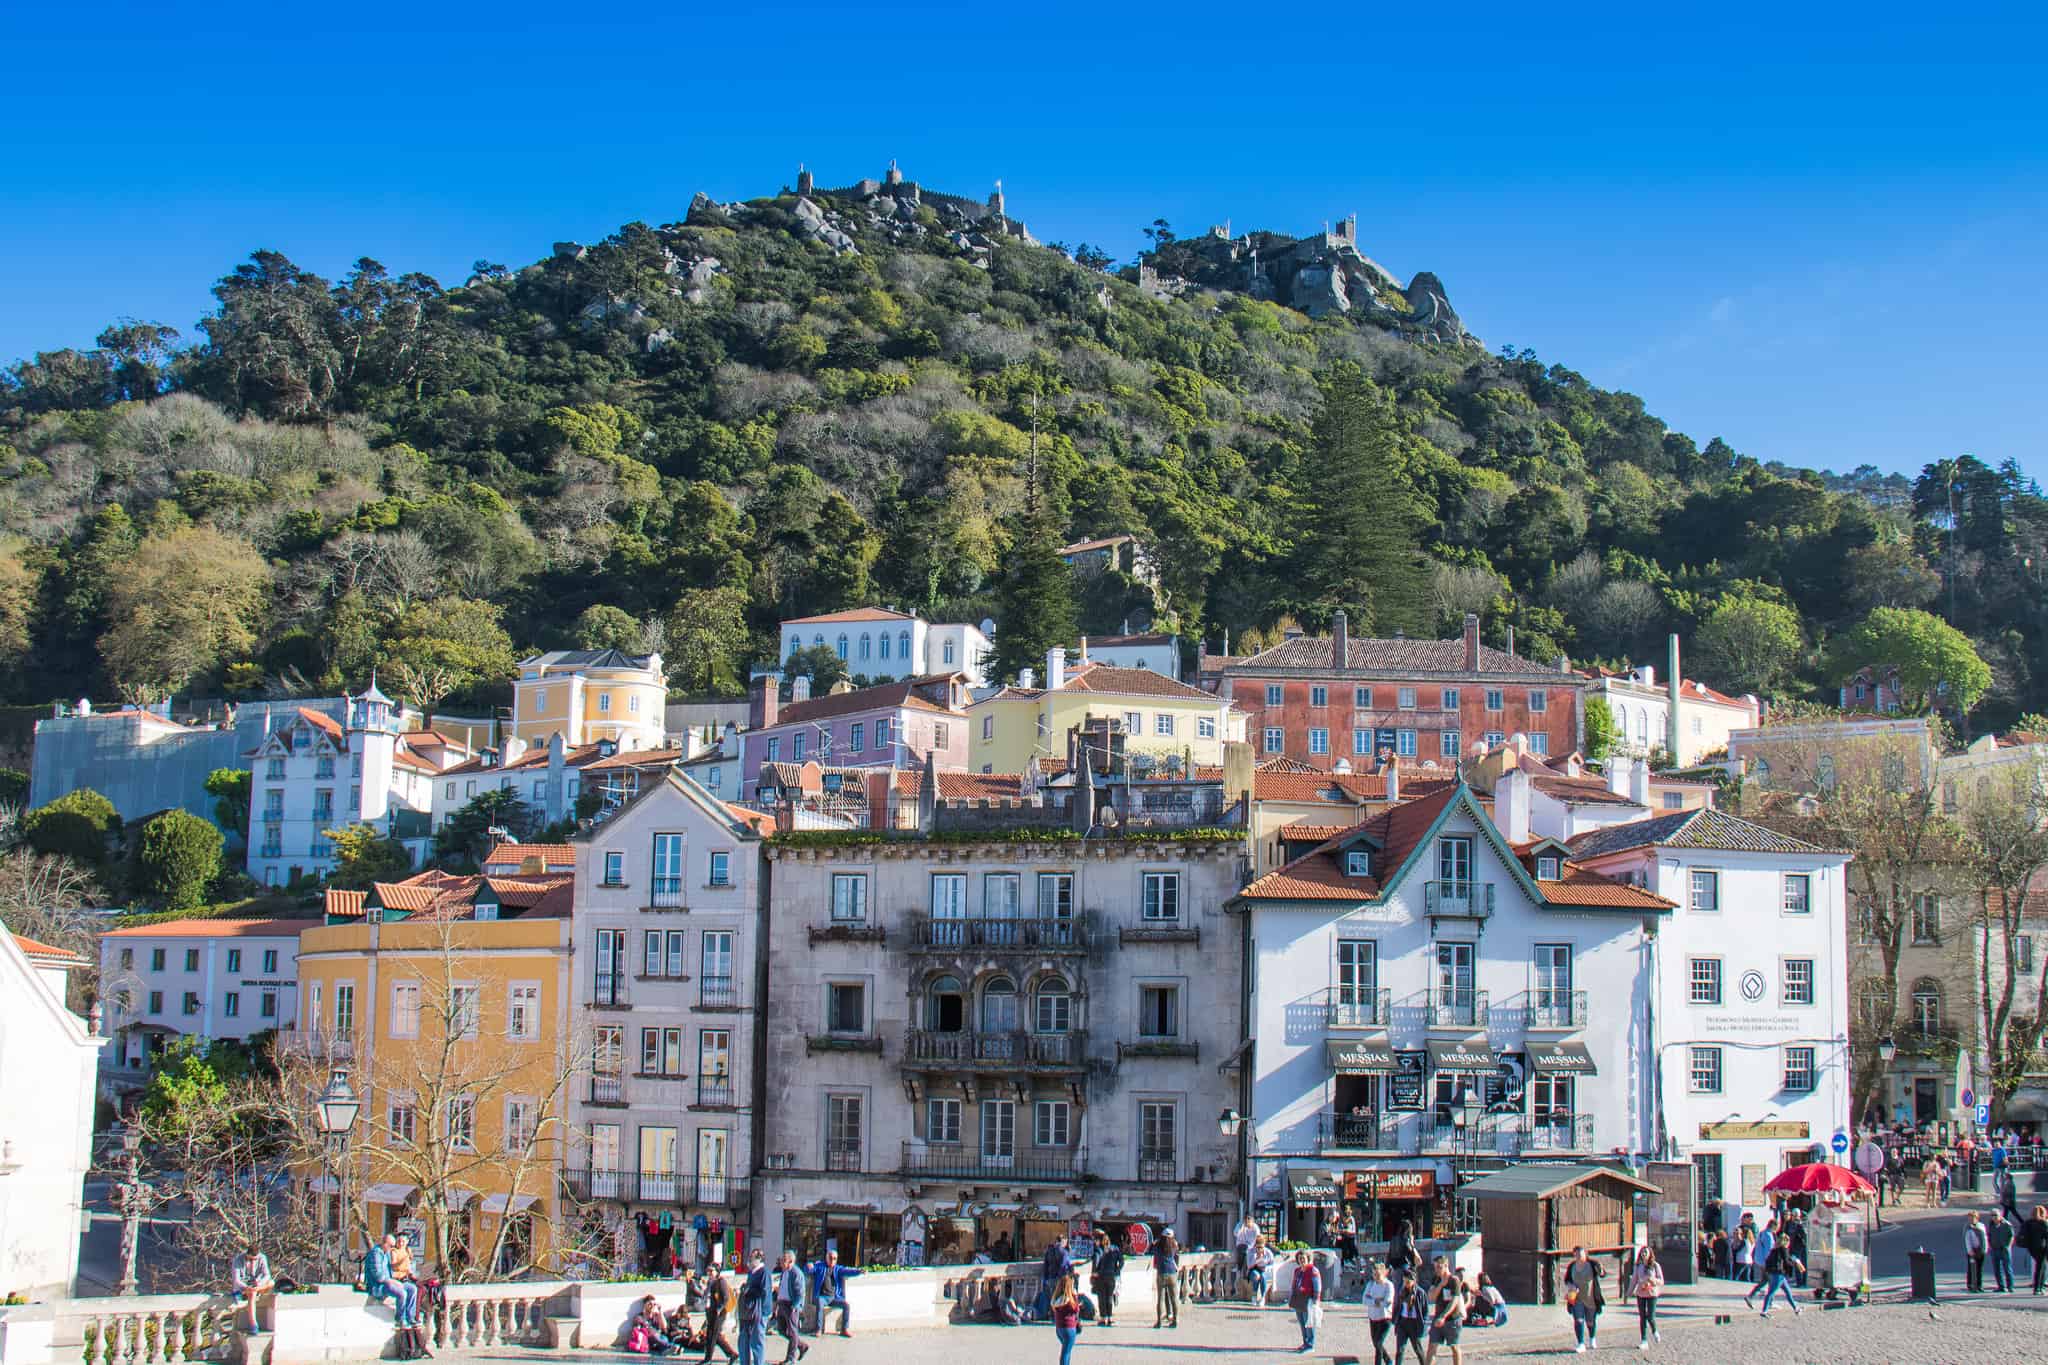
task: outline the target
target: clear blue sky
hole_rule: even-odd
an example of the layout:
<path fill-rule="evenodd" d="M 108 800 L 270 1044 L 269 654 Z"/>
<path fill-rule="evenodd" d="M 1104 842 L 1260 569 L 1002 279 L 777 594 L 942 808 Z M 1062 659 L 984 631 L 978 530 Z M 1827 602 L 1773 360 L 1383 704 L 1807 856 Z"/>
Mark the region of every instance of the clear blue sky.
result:
<path fill-rule="evenodd" d="M 1215 222 L 1298 231 L 1355 211 L 1364 248 L 1397 274 L 1436 270 L 1471 329 L 1642 395 L 1653 412 L 1702 441 L 1716 433 L 1764 460 L 1908 470 L 1948 453 L 2015 459 L 2048 479 L 2039 415 L 2048 293 L 2048 62 L 2039 7 L 1723 6 L 1696 20 L 1669 6 L 1374 6 L 574 5 L 507 2 L 460 12 L 431 5 L 258 6 L 222 0 L 206 5 L 13 5 L 0 21 L 0 110 L 10 135 L 0 166 L 0 363 L 90 338 L 126 315 L 194 329 L 214 280 L 255 248 L 273 248 L 332 278 L 363 254 L 455 284 L 479 257 L 519 266 L 562 238 L 595 239 L 628 220 L 678 220 L 698 188 L 724 199 L 773 192 L 806 160 L 828 185 L 879 172 L 891 156 L 926 185 L 979 195 L 1001 176 L 1011 209 L 1042 239 L 1087 240 L 1128 257 L 1155 215 L 1190 233 Z"/>

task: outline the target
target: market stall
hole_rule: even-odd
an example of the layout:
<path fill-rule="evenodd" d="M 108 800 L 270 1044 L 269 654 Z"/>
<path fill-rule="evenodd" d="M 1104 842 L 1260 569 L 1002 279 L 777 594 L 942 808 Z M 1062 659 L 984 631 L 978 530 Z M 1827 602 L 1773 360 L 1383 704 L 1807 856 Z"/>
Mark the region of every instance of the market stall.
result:
<path fill-rule="evenodd" d="M 1766 1195 L 1804 1195 L 1813 1200 L 1807 1239 L 1807 1269 L 1817 1297 L 1845 1294 L 1858 1303 L 1869 1293 L 1869 1232 L 1876 1191 L 1872 1184 L 1848 1167 L 1817 1161 L 1789 1168 L 1764 1185 Z"/>

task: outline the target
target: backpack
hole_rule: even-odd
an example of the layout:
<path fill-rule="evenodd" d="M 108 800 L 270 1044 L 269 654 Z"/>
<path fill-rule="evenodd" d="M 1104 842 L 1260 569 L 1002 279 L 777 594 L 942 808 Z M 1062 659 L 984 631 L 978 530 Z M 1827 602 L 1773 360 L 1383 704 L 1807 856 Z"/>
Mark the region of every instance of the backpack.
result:
<path fill-rule="evenodd" d="M 627 1338 L 625 1349 L 629 1352 L 640 1354 L 650 1354 L 652 1349 L 651 1335 L 643 1323 L 635 1322 Z"/>

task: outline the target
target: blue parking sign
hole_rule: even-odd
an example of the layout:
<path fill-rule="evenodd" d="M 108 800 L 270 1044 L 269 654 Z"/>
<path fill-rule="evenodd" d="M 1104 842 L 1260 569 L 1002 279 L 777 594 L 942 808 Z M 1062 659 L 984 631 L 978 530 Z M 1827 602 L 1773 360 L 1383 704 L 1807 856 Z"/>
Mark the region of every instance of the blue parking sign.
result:
<path fill-rule="evenodd" d="M 1974 1121 L 1980 1127 L 1988 1127 L 1990 1116 L 1990 1105 L 1986 1102 L 1980 1102 L 1975 1106 Z"/>

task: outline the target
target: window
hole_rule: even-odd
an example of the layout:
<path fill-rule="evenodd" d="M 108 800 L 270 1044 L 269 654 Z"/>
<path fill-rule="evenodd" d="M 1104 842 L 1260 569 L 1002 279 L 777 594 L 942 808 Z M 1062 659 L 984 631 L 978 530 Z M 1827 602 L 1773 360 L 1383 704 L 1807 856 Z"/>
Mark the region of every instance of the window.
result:
<path fill-rule="evenodd" d="M 708 770 L 707 777 L 709 787 L 715 791 L 722 787 L 722 768 L 718 765 L 713 765 Z"/>
<path fill-rule="evenodd" d="M 991 920 L 1001 919 L 1012 920 L 1018 916 L 1020 907 L 1020 875 L 1013 873 L 990 873 L 984 875 L 984 918 Z"/>
<path fill-rule="evenodd" d="M 124 970 L 133 969 L 134 959 L 134 950 L 130 948 L 123 948 L 119 955 L 119 965 Z"/>
<path fill-rule="evenodd" d="M 419 1029 L 421 998 L 421 982 L 416 981 L 395 981 L 392 986 L 390 1032 L 393 1038 L 417 1038 Z"/>
<path fill-rule="evenodd" d="M 1070 1031 L 1072 1016 L 1072 999 L 1065 980 L 1053 977 L 1039 985 L 1035 999 L 1035 1031 L 1042 1034 L 1061 1034 Z"/>
<path fill-rule="evenodd" d="M 540 983 L 533 981 L 516 981 L 510 984 L 508 994 L 507 1037 L 515 1041 L 537 1041 L 540 1036 Z"/>
<path fill-rule="evenodd" d="M 1217 735 L 1217 723 L 1215 718 L 1210 716 L 1201 716 L 1196 718 L 1197 738 L 1204 739 L 1214 739 Z"/>
<path fill-rule="evenodd" d="M 827 1032 L 838 1034 L 861 1034 L 865 1027 L 865 988 L 863 983 L 830 983 L 827 989 Z"/>
<path fill-rule="evenodd" d="M 457 783 L 453 781 L 448 781 L 444 787 L 444 799 L 452 801 L 456 797 L 457 791 Z"/>
<path fill-rule="evenodd" d="M 1328 690 L 1326 686 L 1318 685 L 1310 687 L 1310 703 L 1312 707 L 1322 708 L 1328 706 Z"/>
<path fill-rule="evenodd" d="M 927 1142 L 938 1144 L 958 1144 L 961 1140 L 961 1121 L 962 1101 L 956 1098 L 935 1098 L 927 1100 L 926 1109 L 925 1137 Z"/>
<path fill-rule="evenodd" d="M 1338 1005 L 1348 1013 L 1340 1022 L 1385 1023 L 1377 1017 L 1377 973 L 1376 942 L 1369 940 L 1339 940 L 1337 944 L 1337 971 Z"/>
<path fill-rule="evenodd" d="M 1373 749 L 1372 742 L 1373 735 L 1371 729 L 1361 728 L 1354 728 L 1352 732 L 1351 748 L 1353 755 L 1366 755 L 1372 753 Z"/>
<path fill-rule="evenodd" d="M 629 694 L 628 703 L 628 709 L 630 714 L 637 714 L 640 709 L 640 697 L 638 693 Z"/>
<path fill-rule="evenodd" d="M 1536 876 L 1538 880 L 1558 880 L 1560 873 L 1560 859 L 1553 855 L 1543 855 L 1536 858 Z"/>
<path fill-rule="evenodd" d="M 1664 810 L 1678 810 L 1684 808 L 1684 794 L 1679 792 L 1666 791 L 1661 794 L 1661 805 Z"/>
<path fill-rule="evenodd" d="M 806 755 L 806 743 L 808 736 L 802 732 L 796 732 L 792 738 L 792 756 L 794 761 L 800 762 L 804 760 Z"/>
<path fill-rule="evenodd" d="M 1496 688 L 1485 689 L 1484 698 L 1485 709 L 1490 712 L 1498 712 L 1504 710 L 1504 693 L 1502 689 Z"/>
<path fill-rule="evenodd" d="M 335 764 L 332 755 L 322 755 L 316 760 L 315 775 L 316 780 L 331 780 L 335 775 Z"/>
<path fill-rule="evenodd" d="M 611 850 L 605 852 L 603 862 L 603 885 L 610 887 L 620 887 L 624 885 L 624 851 Z"/>
<path fill-rule="evenodd" d="M 184 960 L 184 970 L 188 972 L 195 972 L 199 970 L 199 951 L 195 948 L 189 948 L 185 951 Z"/>
<path fill-rule="evenodd" d="M 1547 692 L 1542 690 L 1532 690 L 1528 695 L 1528 709 L 1533 713 L 1543 713 L 1547 711 Z"/>
<path fill-rule="evenodd" d="M 1455 730 L 1445 730 L 1440 732 L 1440 747 L 1441 755 L 1447 757 L 1458 757 L 1461 751 L 1461 743 L 1460 732 Z"/>
<path fill-rule="evenodd" d="M 730 885 L 730 852 L 716 851 L 709 854 L 709 884 L 714 887 L 725 887 Z"/>
<path fill-rule="evenodd" d="M 828 1170 L 860 1170 L 863 1129 L 863 1097 L 858 1094 L 828 1094 L 826 1136 Z"/>
<path fill-rule="evenodd" d="M 1142 735 L 1143 731 L 1142 713 L 1135 711 L 1123 712 L 1123 729 L 1127 735 Z"/>
<path fill-rule="evenodd" d="M 1810 914 L 1810 874 L 1797 874 L 1789 873 L 1784 875 L 1782 899 L 1784 914 Z"/>
<path fill-rule="evenodd" d="M 1690 910 L 1696 913 L 1716 913 L 1719 909 L 1719 877 L 1716 871 L 1694 869 L 1690 875 Z"/>
<path fill-rule="evenodd" d="M 508 1096 L 506 1100 L 504 1134 L 504 1150 L 516 1154 L 529 1152 L 535 1139 L 538 1123 L 538 1104 L 530 1097 Z"/>
<path fill-rule="evenodd" d="M 239 992 L 226 992 L 223 1001 L 223 1012 L 225 1018 L 235 1018 L 239 1016 Z"/>
<path fill-rule="evenodd" d="M 1284 748 L 1284 730 L 1280 727 L 1264 727 L 1262 734 L 1262 748 L 1264 752 L 1275 754 L 1283 752 Z"/>
<path fill-rule="evenodd" d="M 475 1104 L 473 1096 L 459 1095 L 448 1098 L 445 1109 L 446 1135 L 452 1147 L 459 1151 L 472 1153 L 475 1149 Z"/>
<path fill-rule="evenodd" d="M 956 643 L 949 639 L 944 642 L 942 648 L 942 663 L 952 666 L 956 661 Z M 886 636 L 883 642 L 886 649 Z"/>
<path fill-rule="evenodd" d="M 936 749 L 946 749 L 949 745 L 949 725 L 944 722 L 934 722 L 932 733 L 932 747 Z"/>
<path fill-rule="evenodd" d="M 1174 921 L 1180 918 L 1180 874 L 1176 872 L 1143 873 L 1142 894 L 1142 918 L 1147 921 Z"/>
<path fill-rule="evenodd" d="M 1139 1030 L 1140 1037 L 1161 1038 L 1175 1038 L 1179 1036 L 1178 1019 L 1179 987 L 1171 985 L 1147 985 L 1140 987 Z"/>
<path fill-rule="evenodd" d="M 683 1046 L 683 1030 L 679 1028 L 651 1028 L 641 1030 L 641 1053 L 639 1069 L 640 1074 L 654 1076 L 680 1076 L 682 1072 Z"/>
<path fill-rule="evenodd" d="M 333 817 L 333 793 L 331 789 L 318 789 L 315 793 L 313 816 L 315 821 L 331 821 Z"/>
<path fill-rule="evenodd" d="M 1705 957 L 1694 957 L 1689 960 L 1690 974 L 1690 1003 L 1697 1005 L 1720 1005 L 1722 1001 L 1722 963 L 1719 958 Z"/>
<path fill-rule="evenodd" d="M 391 1142 L 395 1145 L 409 1147 L 415 1143 L 417 1135 L 416 1099 L 410 1093 L 394 1092 L 387 1098 L 387 1127 Z"/>
<path fill-rule="evenodd" d="M 277 1014 L 277 992 L 273 990 L 264 990 L 260 997 L 259 1017 L 266 1018 L 275 1018 Z"/>
<path fill-rule="evenodd" d="M 1161 712 L 1155 714 L 1155 736 L 1172 737 L 1175 733 L 1175 718 L 1172 714 Z"/>
<path fill-rule="evenodd" d="M 1360 850 L 1349 850 L 1346 856 L 1346 870 L 1349 877 L 1366 877 L 1370 875 L 1370 856 L 1368 851 Z"/>
<path fill-rule="evenodd" d="M 1174 1161 L 1177 1148 L 1177 1106 L 1171 1101 L 1141 1101 L 1139 1118 L 1140 1160 L 1169 1163 Z"/>
<path fill-rule="evenodd" d="M 989 714 L 982 717 L 981 732 L 981 738 L 985 741 L 993 739 L 995 727 L 994 722 L 995 718 L 993 714 Z"/>
<path fill-rule="evenodd" d="M 264 950 L 262 961 L 262 969 L 266 974 L 273 973 L 277 970 L 278 962 L 278 951 L 274 949 Z"/>
<path fill-rule="evenodd" d="M 1489 751 L 1497 749 L 1505 743 L 1505 733 L 1497 730 L 1485 731 L 1482 737 L 1482 748 Z"/>
<path fill-rule="evenodd" d="M 151 970 L 156 971 L 161 971 L 165 969 L 166 963 L 166 950 L 162 948 L 153 948 L 151 952 Z"/>
<path fill-rule="evenodd" d="M 1781 1003 L 1789 1005 L 1811 1005 L 1815 1003 L 1814 961 L 1810 959 L 1799 959 L 1789 958 L 1782 961 L 1781 972 Z"/>
<path fill-rule="evenodd" d="M 286 775 L 285 760 L 281 757 L 272 757 L 267 760 L 265 775 L 267 781 L 283 781 Z"/>
<path fill-rule="evenodd" d="M 1396 730 L 1395 753 L 1399 756 L 1412 757 L 1417 755 L 1417 732 L 1413 729 L 1404 729 Z"/>
<path fill-rule="evenodd" d="M 780 758 L 780 737 L 770 737 L 766 739 L 765 750 L 765 761 L 771 763 L 778 762 Z"/>
<path fill-rule="evenodd" d="M 1358 709 L 1370 709 L 1373 705 L 1373 689 L 1368 686 L 1359 686 L 1354 689 L 1354 706 Z"/>
<path fill-rule="evenodd" d="M 231 972 L 240 972 L 242 968 L 242 949 L 228 949 L 226 956 L 226 971 Z"/>
<path fill-rule="evenodd" d="M 2034 945 L 2032 936 L 2022 934 L 2015 937 L 2015 965 L 2018 972 L 2030 975 L 2034 969 Z"/>
<path fill-rule="evenodd" d="M 982 1100 L 980 1107 L 981 1131 L 981 1156 L 986 1163 L 1006 1163 L 1014 1159 L 1015 1147 L 1015 1101 L 1003 1099 Z"/>
<path fill-rule="evenodd" d="M 891 744 L 891 722 L 885 718 L 874 721 L 874 748 L 879 751 L 888 749 Z"/>
<path fill-rule="evenodd" d="M 1931 945 L 1940 943 L 1940 911 L 1938 895 L 1922 892 L 1913 897 L 1911 910 L 1913 942 L 1917 945 Z"/>
<path fill-rule="evenodd" d="M 1722 1089 L 1722 1049 L 1715 1046 L 1694 1046 L 1689 1048 L 1689 1089 L 1695 1093 L 1719 1094 Z"/>
<path fill-rule="evenodd" d="M 1537 756 L 1547 756 L 1549 744 L 1549 734 L 1540 731 L 1529 735 L 1530 752 Z"/>
<path fill-rule="evenodd" d="M 1438 841 L 1438 877 L 1440 881 L 1469 886 L 1473 873 L 1473 840 L 1468 836 L 1445 836 Z"/>
<path fill-rule="evenodd" d="M 1313 727 L 1308 730 L 1308 752 L 1313 755 L 1326 755 L 1329 751 L 1329 732 L 1327 728 Z"/>
<path fill-rule="evenodd" d="M 148 1013 L 153 1014 L 161 1014 L 164 1010 L 164 997 L 162 991 L 150 991 L 148 995 Z"/>
<path fill-rule="evenodd" d="M 1397 689 L 1397 708 L 1404 711 L 1417 709 L 1418 703 L 1418 693 L 1415 687 L 1402 687 Z"/>
<path fill-rule="evenodd" d="M 1276 707 L 1283 704 L 1283 686 L 1278 684 L 1266 684 L 1265 689 L 1265 705 L 1269 707 Z"/>
<path fill-rule="evenodd" d="M 832 920 L 837 921 L 860 921 L 866 918 L 868 876 L 861 873 L 839 873 L 832 876 Z"/>
<path fill-rule="evenodd" d="M 1914 1031 L 1926 1035 L 1937 1035 L 1942 1029 L 1943 1002 L 1940 983 L 1933 978 L 1923 977 L 1914 981 L 1911 994 L 1912 1016 L 1911 1023 Z"/>
<path fill-rule="evenodd" d="M 339 1040 L 353 1039 L 354 1010 L 353 1005 L 355 985 L 351 982 L 340 982 L 335 985 L 334 999 L 333 1036 Z M 196 1012 L 192 1007 L 197 999 L 189 993 L 186 997 L 188 1014 Z"/>
<path fill-rule="evenodd" d="M 1039 873 L 1037 881 L 1037 913 L 1040 918 L 1066 919 L 1072 916 L 1074 881 L 1072 873 Z"/>
<path fill-rule="evenodd" d="M 449 1017 L 451 1029 L 458 1038 L 473 1039 L 477 1037 L 480 1023 L 480 987 L 473 985 L 457 985 L 451 988 Z"/>
<path fill-rule="evenodd" d="M 1033 1145 L 1040 1148 L 1065 1148 L 1071 1144 L 1071 1110 L 1069 1102 L 1057 1100 L 1051 1101 L 1042 1100 L 1035 1103 Z"/>
<path fill-rule="evenodd" d="M 1444 688 L 1441 692 L 1439 709 L 1446 711 L 1456 711 L 1460 709 L 1460 690 L 1455 688 Z"/>
<path fill-rule="evenodd" d="M 871 658 L 872 652 L 872 636 L 864 632 L 860 638 L 859 649 L 859 656 L 861 660 L 865 661 Z"/>
<path fill-rule="evenodd" d="M 1783 1088 L 1789 1092 L 1811 1092 L 1815 1087 L 1815 1049 L 1811 1046 L 1787 1046 L 1784 1055 L 1784 1077 Z"/>

